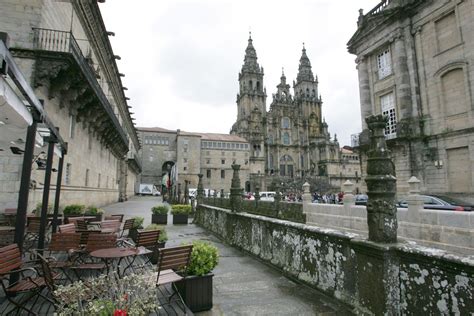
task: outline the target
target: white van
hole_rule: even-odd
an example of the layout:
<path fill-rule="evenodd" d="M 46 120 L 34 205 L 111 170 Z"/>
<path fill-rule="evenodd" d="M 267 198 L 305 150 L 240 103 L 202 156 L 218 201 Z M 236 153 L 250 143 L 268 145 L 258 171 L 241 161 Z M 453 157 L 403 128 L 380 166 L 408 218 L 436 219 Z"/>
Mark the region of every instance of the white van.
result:
<path fill-rule="evenodd" d="M 263 201 L 269 201 L 273 202 L 274 201 L 274 197 L 276 193 L 277 192 L 269 191 L 267 192 L 260 192 L 260 200 Z"/>

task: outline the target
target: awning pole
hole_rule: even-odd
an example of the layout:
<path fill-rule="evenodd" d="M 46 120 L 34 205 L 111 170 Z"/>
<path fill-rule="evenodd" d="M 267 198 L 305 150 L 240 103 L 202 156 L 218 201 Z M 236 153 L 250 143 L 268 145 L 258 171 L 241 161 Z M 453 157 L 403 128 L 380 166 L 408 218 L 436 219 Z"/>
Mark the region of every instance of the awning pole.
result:
<path fill-rule="evenodd" d="M 42 249 L 44 249 L 44 244 L 47 224 L 48 220 L 47 216 L 49 197 L 51 179 L 52 165 L 53 161 L 54 149 L 55 144 L 52 138 L 48 139 L 48 148 L 47 158 L 44 182 L 43 195 L 41 213 L 40 226 L 38 244 L 37 248 L 39 249 L 38 253 L 42 253 Z"/>
<path fill-rule="evenodd" d="M 52 230 L 53 233 L 56 233 L 57 229 L 58 219 L 59 206 L 61 189 L 63 168 L 64 158 L 65 153 L 63 151 L 63 153 L 59 160 L 57 179 L 55 196 L 54 209 L 53 217 Z"/>

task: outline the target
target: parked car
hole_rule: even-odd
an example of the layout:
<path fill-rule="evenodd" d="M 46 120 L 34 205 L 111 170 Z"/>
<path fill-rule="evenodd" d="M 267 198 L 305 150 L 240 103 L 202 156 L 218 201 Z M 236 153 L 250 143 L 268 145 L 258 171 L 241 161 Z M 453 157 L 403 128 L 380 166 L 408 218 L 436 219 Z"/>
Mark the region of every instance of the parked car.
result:
<path fill-rule="evenodd" d="M 260 196 L 260 200 L 263 201 L 269 201 L 273 202 L 274 201 L 274 197 L 276 193 L 277 192 L 270 191 L 272 192 L 259 192 Z"/>
<path fill-rule="evenodd" d="M 355 205 L 367 205 L 368 197 L 367 195 L 363 194 L 357 194 L 355 197 Z"/>
<path fill-rule="evenodd" d="M 445 196 L 441 196 L 421 195 L 424 200 L 424 208 L 427 209 L 443 210 L 462 211 L 471 211 L 473 207 L 459 200 L 450 198 Z M 402 200 L 397 203 L 397 207 L 406 208 L 409 206 L 406 200 Z"/>

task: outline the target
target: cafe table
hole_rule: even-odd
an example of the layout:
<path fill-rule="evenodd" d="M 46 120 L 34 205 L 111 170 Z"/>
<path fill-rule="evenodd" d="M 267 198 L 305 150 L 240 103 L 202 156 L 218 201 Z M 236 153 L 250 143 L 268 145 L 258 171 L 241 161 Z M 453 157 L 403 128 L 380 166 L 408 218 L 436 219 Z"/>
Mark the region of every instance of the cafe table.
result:
<path fill-rule="evenodd" d="M 107 273 L 109 273 L 110 267 L 110 262 L 113 261 L 118 260 L 117 267 L 117 272 L 120 277 L 120 264 L 123 259 L 130 256 L 134 256 L 139 254 L 139 249 L 135 248 L 129 248 L 118 247 L 114 248 L 108 248 L 96 250 L 91 252 L 89 256 L 102 259 L 106 265 Z"/>

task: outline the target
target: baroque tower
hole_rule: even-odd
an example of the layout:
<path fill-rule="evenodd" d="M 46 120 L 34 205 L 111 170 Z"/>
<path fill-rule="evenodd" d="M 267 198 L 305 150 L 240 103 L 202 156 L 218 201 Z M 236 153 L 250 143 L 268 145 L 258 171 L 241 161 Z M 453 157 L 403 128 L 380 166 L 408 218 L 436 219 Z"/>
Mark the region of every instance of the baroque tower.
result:
<path fill-rule="evenodd" d="M 263 80 L 264 72 L 263 67 L 260 67 L 257 61 L 257 56 L 251 36 L 249 36 L 248 43 L 245 53 L 244 63 L 239 74 L 239 92 L 237 95 L 237 120 L 231 130 L 231 134 L 235 134 L 246 139 L 250 143 L 251 149 L 248 163 L 250 163 L 250 174 L 263 174 L 265 161 L 265 149 L 264 145 L 265 139 L 266 111 L 266 91 L 263 85 Z"/>

